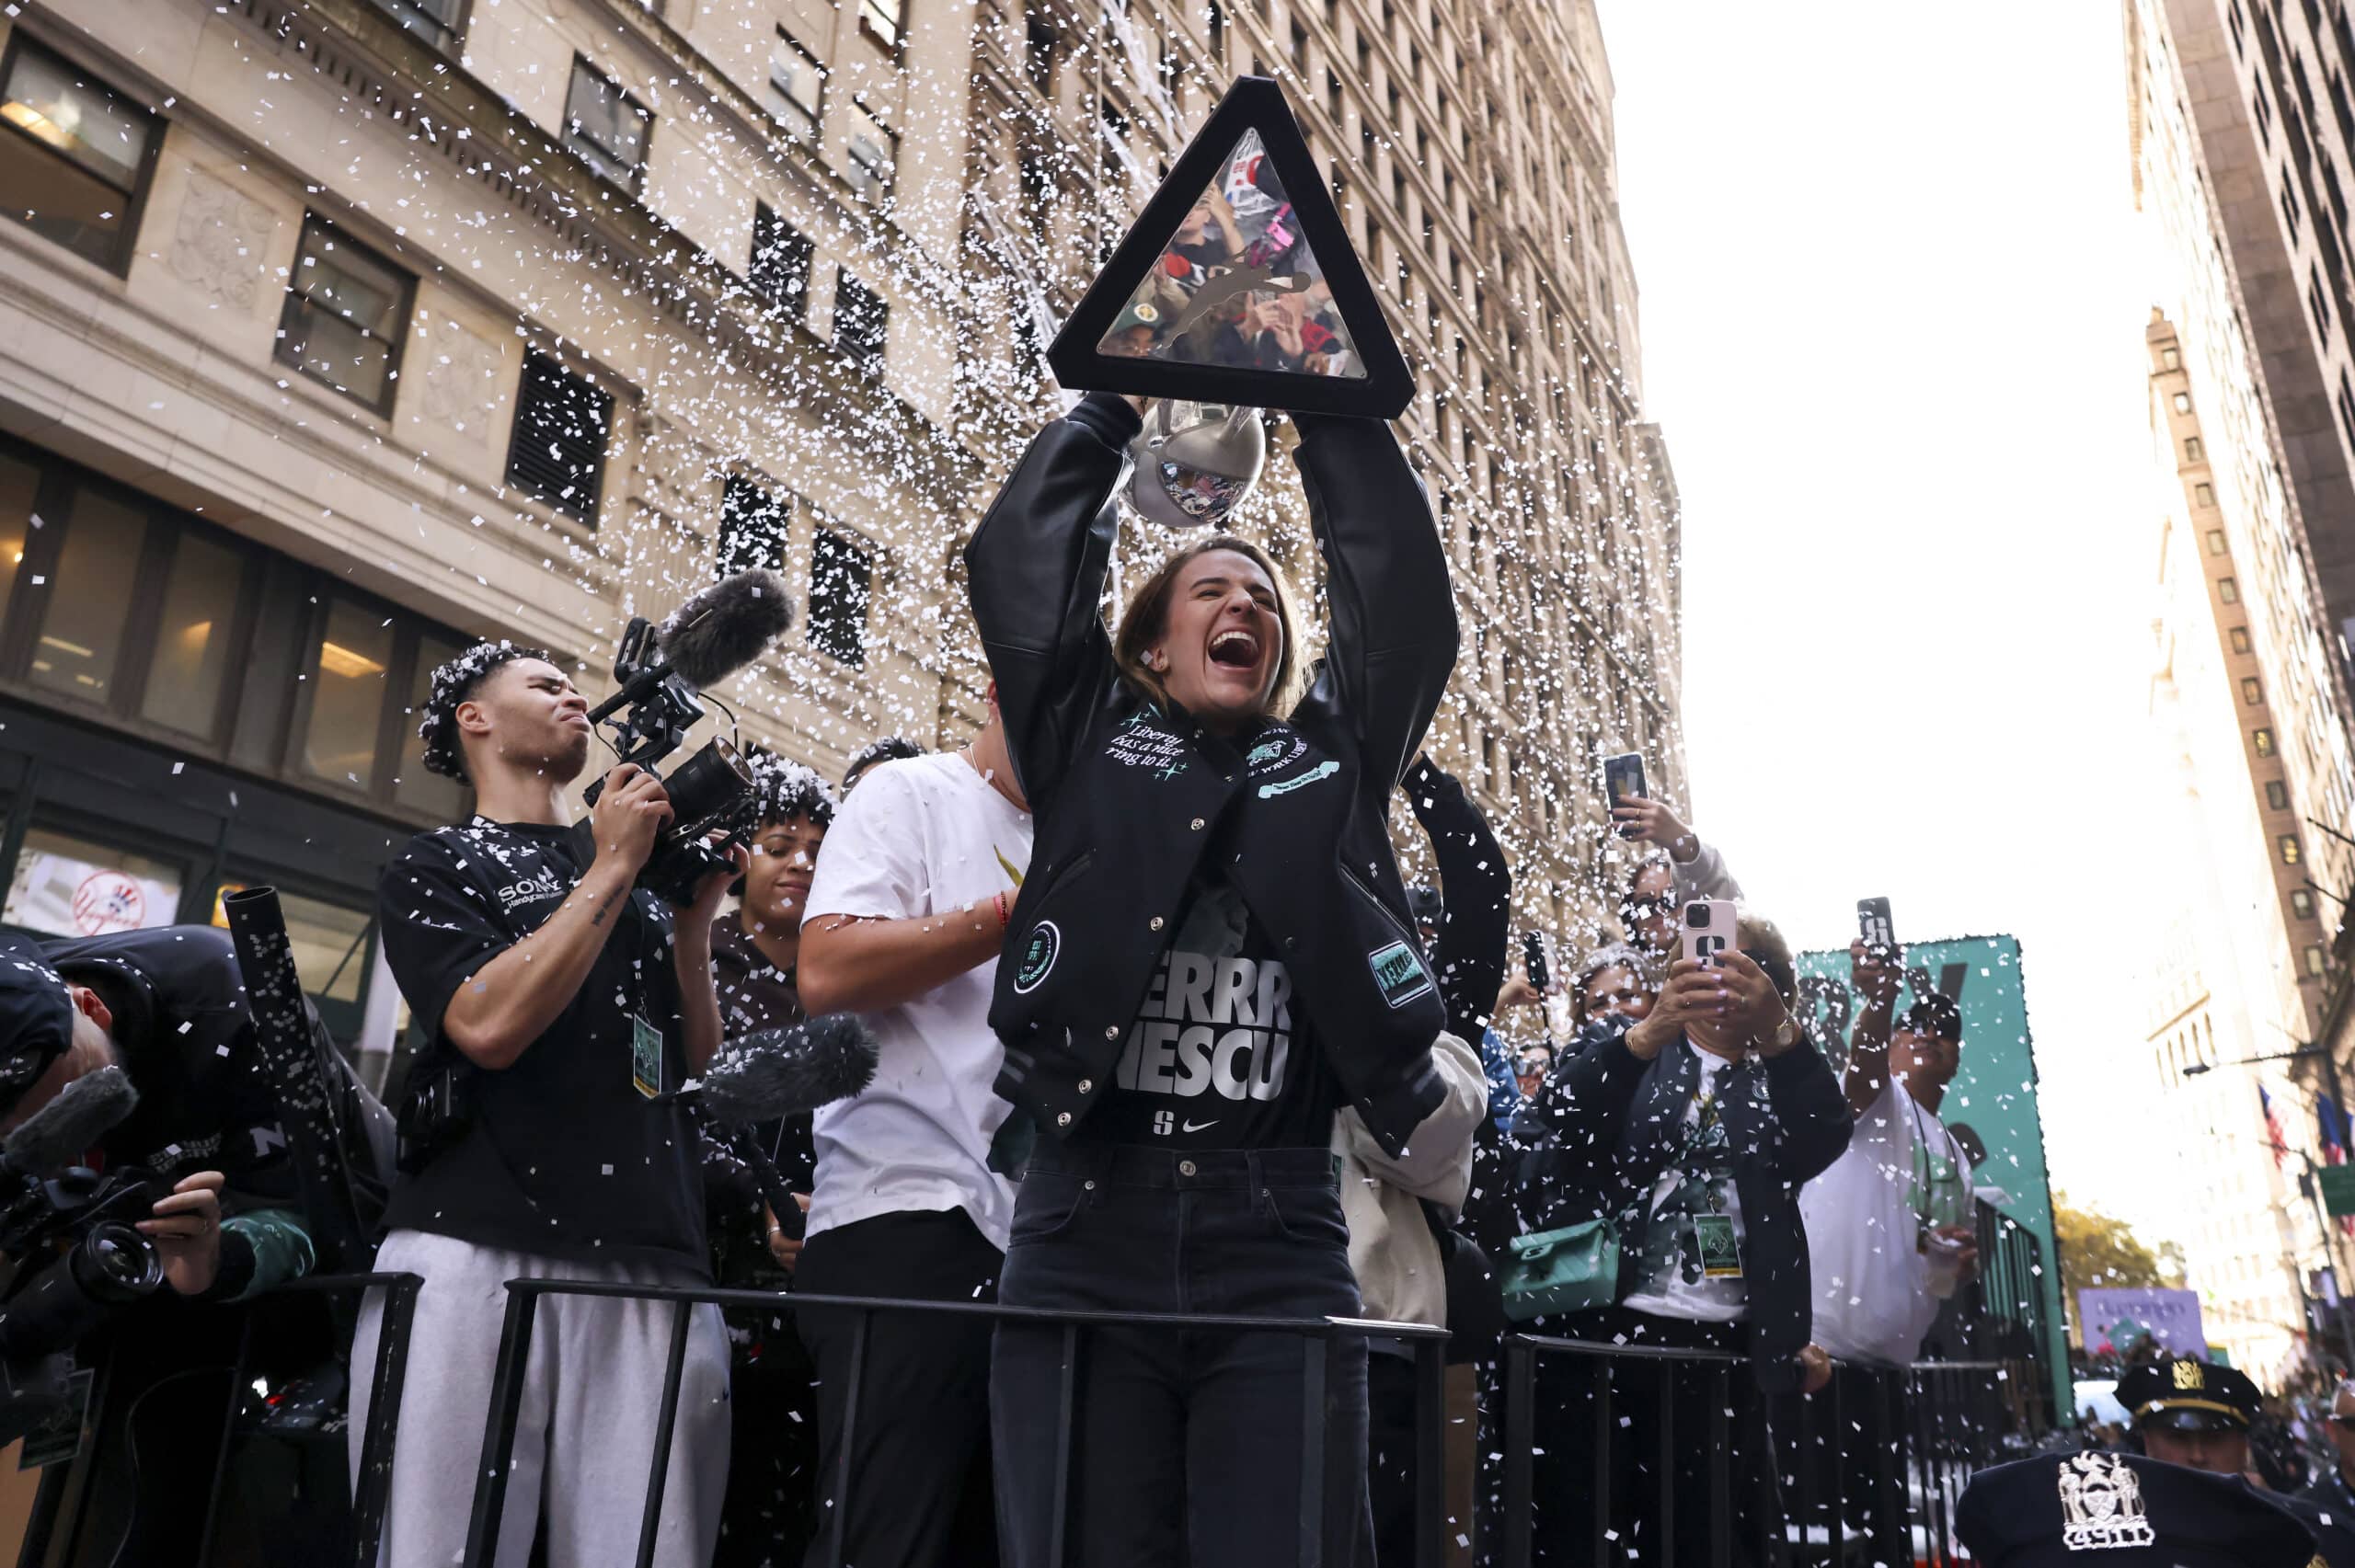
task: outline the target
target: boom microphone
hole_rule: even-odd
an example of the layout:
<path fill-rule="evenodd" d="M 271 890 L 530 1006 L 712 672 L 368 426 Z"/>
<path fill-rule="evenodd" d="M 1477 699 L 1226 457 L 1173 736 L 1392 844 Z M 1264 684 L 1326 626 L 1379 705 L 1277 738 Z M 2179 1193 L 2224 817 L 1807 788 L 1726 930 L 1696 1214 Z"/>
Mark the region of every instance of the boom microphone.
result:
<path fill-rule="evenodd" d="M 878 1049 L 874 1036 L 855 1013 L 833 1013 L 786 1027 L 756 1031 L 722 1045 L 705 1071 L 679 1095 L 725 1127 L 740 1127 L 815 1108 L 859 1093 L 871 1082 L 877 1070 Z"/>
<path fill-rule="evenodd" d="M 28 1117 L 0 1146 L 0 1164 L 18 1175 L 44 1177 L 73 1165 L 109 1131 L 130 1116 L 140 1100 L 136 1089 L 121 1066 L 110 1064 L 75 1080 L 49 1103 Z"/>
<path fill-rule="evenodd" d="M 785 581 L 773 570 L 757 568 L 727 575 L 689 598 L 655 629 L 654 640 L 672 672 L 699 691 L 711 687 L 759 658 L 791 624 L 792 606 Z"/>

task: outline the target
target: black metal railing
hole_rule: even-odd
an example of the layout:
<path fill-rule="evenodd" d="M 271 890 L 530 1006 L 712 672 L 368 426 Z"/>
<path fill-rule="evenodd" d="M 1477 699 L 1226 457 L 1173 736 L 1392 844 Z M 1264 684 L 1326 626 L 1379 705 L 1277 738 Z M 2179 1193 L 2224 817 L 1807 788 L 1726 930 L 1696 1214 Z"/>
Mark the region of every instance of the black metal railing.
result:
<path fill-rule="evenodd" d="M 1416 1568 L 1442 1568 L 1445 1548 L 1442 1448 L 1446 1329 L 1362 1320 L 1048 1310 L 977 1302 L 893 1299 L 701 1288 L 662 1288 L 536 1278 L 511 1280 L 465 1557 L 465 1568 L 494 1568 L 537 1307 L 544 1296 L 564 1295 L 670 1302 L 672 1313 L 661 1397 L 634 1562 L 646 1568 L 653 1560 L 674 1434 L 678 1398 L 695 1306 L 845 1310 L 856 1312 L 844 1399 L 845 1430 L 840 1435 L 825 1562 L 843 1568 L 843 1541 L 870 1326 L 880 1312 L 972 1317 L 1061 1329 L 1063 1339 L 1054 1458 L 1054 1496 L 1068 1503 L 1077 1381 L 1086 1331 L 1106 1328 L 1169 1332 L 1284 1333 L 1301 1337 L 1304 1352 L 1303 1435 L 1304 1443 L 1298 1561 L 1303 1568 L 1353 1568 L 1327 1555 L 1327 1542 L 1350 1539 L 1350 1516 L 1363 1505 L 1353 1478 L 1363 1459 L 1333 1442 L 1326 1406 L 1347 1346 L 1355 1341 L 1387 1340 L 1407 1344 L 1417 1362 Z M 1066 1507 L 1058 1505 L 1049 1557 L 1054 1568 L 1067 1562 Z"/>
<path fill-rule="evenodd" d="M 1587 1473 L 1568 1478 L 1591 1511 L 1571 1562 L 1620 1561 L 1630 1543 L 1614 1538 L 1614 1481 L 1622 1467 L 1650 1459 L 1657 1494 L 1636 1499 L 1644 1561 L 1674 1563 L 1681 1533 L 1706 1531 L 1710 1564 L 1730 1565 L 1738 1486 L 1755 1489 L 1770 1562 L 1794 1568 L 1878 1561 L 1944 1568 L 1954 1562 L 1952 1508 L 1972 1472 L 2022 1453 L 2044 1429 L 2050 1393 L 2035 1363 L 2025 1360 L 1924 1363 L 1889 1370 L 1843 1365 L 1824 1391 L 1763 1402 L 1735 1401 L 1732 1379 L 1752 1376 L 1746 1356 L 1515 1333 L 1504 1340 L 1504 1465 L 1501 1519 L 1504 1568 L 1528 1568 L 1537 1558 L 1540 1504 L 1535 1470 L 1541 1401 L 1591 1392 Z M 1706 1379 L 1706 1499 L 1679 1494 L 1676 1470 L 1701 1436 L 1676 1430 L 1674 1383 L 1679 1376 Z M 1638 1367 L 1656 1368 L 1648 1456 L 1633 1452 L 1623 1422 L 1629 1406 L 1616 1392 L 1616 1373 Z M 1537 1367 L 1546 1357 L 1583 1362 L 1584 1383 L 1541 1389 Z M 1748 1402 L 1760 1411 L 1748 1432 L 1731 1432 L 1734 1408 Z"/>

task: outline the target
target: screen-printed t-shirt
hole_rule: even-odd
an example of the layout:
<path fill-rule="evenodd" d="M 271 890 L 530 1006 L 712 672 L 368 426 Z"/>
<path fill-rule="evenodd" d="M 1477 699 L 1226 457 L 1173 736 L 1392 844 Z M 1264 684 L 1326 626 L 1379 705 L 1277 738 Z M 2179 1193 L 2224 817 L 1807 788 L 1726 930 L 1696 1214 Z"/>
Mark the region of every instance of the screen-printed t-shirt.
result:
<path fill-rule="evenodd" d="M 1275 956 L 1277 946 L 1230 884 L 1198 885 L 1177 934 L 1155 973 L 1116 1067 L 1114 1086 L 1079 1130 L 1077 1141 L 1191 1149 L 1326 1148 L 1342 1096 L 1295 997 L 1289 966 Z"/>
<path fill-rule="evenodd" d="M 394 1185 L 385 1223 L 500 1248 L 578 1260 L 653 1262 L 707 1275 L 697 1136 L 684 1107 L 649 1101 L 634 1083 L 634 1015 L 661 1035 L 663 1090 L 677 1090 L 687 1079 L 671 911 L 656 895 L 636 889 L 615 904 L 614 927 L 585 981 L 554 1024 L 505 1069 L 465 1073 L 471 1122 L 460 1139 Z M 432 1044 L 413 1072 L 464 1059 L 440 1032 L 444 1013 L 462 985 L 548 919 L 570 893 L 587 865 L 567 828 L 498 823 L 477 817 L 469 824 L 419 835 L 379 876 L 379 918 L 389 967 Z"/>

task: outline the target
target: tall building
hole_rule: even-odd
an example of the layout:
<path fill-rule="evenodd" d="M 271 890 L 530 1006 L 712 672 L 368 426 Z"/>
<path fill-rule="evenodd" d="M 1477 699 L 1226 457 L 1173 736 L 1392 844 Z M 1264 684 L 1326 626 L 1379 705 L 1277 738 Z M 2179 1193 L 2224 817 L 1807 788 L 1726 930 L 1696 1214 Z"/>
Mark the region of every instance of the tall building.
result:
<path fill-rule="evenodd" d="M 2120 1116 L 2173 1131 L 2168 1168 L 2139 1195 L 2147 1228 L 2183 1242 L 2193 1282 L 2210 1304 L 2212 1335 L 2260 1366 L 2278 1365 L 2301 1332 L 2305 1272 L 2332 1260 L 2325 1231 L 2298 1186 L 2318 1142 L 2314 1057 L 2334 980 L 2332 942 L 2355 869 L 2349 809 L 2355 781 L 2345 703 L 2344 647 L 2326 604 L 2310 504 L 2336 505 L 2327 464 L 2291 441 L 2298 408 L 2275 390 L 2287 350 L 2273 342 L 2240 260 L 2226 198 L 2240 177 L 2209 156 L 2213 73 L 2188 70 L 2176 0 L 2136 0 L 2127 9 L 2135 192 L 2151 240 L 2156 296 L 2145 337 L 2158 532 L 2153 737 L 2177 785 L 2165 866 L 2178 895 L 2138 951 L 2152 1072 L 2130 1081 Z M 2268 1082 L 2284 1148 L 2275 1154 L 2253 1078 Z"/>
<path fill-rule="evenodd" d="M 790 646 L 722 692 L 748 733 L 828 770 L 878 732 L 952 742 L 980 708 L 958 551 L 1024 439 L 1062 406 L 1040 370 L 1040 347 L 1227 79 L 1249 71 L 1282 77 L 1421 383 L 1404 429 L 1456 559 L 1465 655 L 1431 747 L 1480 789 L 1516 854 L 1531 917 L 1570 926 L 1603 909 L 1599 752 L 1643 749 L 1659 788 L 1680 795 L 1675 488 L 1658 429 L 1642 418 L 1634 286 L 1615 215 L 1608 69 L 1590 0 L 1534 5 L 1200 0 L 29 0 L 0 19 L 0 751 L 2 924 L 65 931 L 208 918 L 223 887 L 267 879 L 286 893 L 304 972 L 339 1036 L 381 1056 L 403 1019 L 370 927 L 373 871 L 403 834 L 464 809 L 463 793 L 419 769 L 412 711 L 433 663 L 477 635 L 546 647 L 599 689 L 626 616 L 661 613 L 718 568 L 780 566 L 799 601 Z M 1314 584 L 1297 486 L 1281 459 L 1254 520 Z M 1129 572 L 1167 542 L 1136 527 L 1125 546 Z"/>

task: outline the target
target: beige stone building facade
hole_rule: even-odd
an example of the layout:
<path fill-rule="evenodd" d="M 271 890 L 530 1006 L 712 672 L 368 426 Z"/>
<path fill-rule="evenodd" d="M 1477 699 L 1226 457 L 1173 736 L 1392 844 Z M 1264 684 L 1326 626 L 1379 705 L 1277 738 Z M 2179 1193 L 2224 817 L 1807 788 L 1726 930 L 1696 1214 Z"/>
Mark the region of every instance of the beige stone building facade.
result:
<path fill-rule="evenodd" d="M 222 887 L 269 879 L 289 893 L 305 973 L 344 1037 L 383 1052 L 398 1020 L 367 921 L 373 868 L 403 834 L 461 808 L 459 794 L 419 769 L 409 711 L 432 664 L 468 637 L 500 635 L 553 649 L 599 684 L 626 614 L 659 614 L 720 567 L 769 563 L 795 585 L 798 623 L 776 658 L 721 690 L 749 734 L 828 771 L 878 733 L 948 743 L 973 719 L 979 689 L 957 552 L 1023 440 L 1063 405 L 1040 366 L 1042 344 L 1226 80 L 1250 71 L 1283 79 L 1421 385 L 1402 426 L 1454 554 L 1465 647 L 1432 750 L 1476 782 L 1516 857 L 1530 917 L 1571 928 L 1603 913 L 1599 755 L 1644 750 L 1657 789 L 1681 797 L 1676 490 L 1659 428 L 1644 421 L 1633 279 L 1616 217 L 1608 69 L 1591 0 L 1468 6 L 1351 0 L 31 0 L 0 31 L 0 872 L 11 879 L 2 922 L 56 931 L 205 917 Z M 1254 517 L 1314 585 L 1296 486 L 1281 459 Z"/>
<path fill-rule="evenodd" d="M 2232 1346 L 2242 1365 L 2274 1368 L 2292 1357 L 2303 1332 L 2309 1271 L 2342 1260 L 2313 1202 L 2306 1165 L 2320 1155 L 2317 1062 L 2312 1055 L 2338 980 L 2332 948 L 2355 869 L 2349 810 L 2355 793 L 2339 635 L 2326 605 L 2310 503 L 2331 506 L 2331 476 L 2292 439 L 2303 413 L 2276 391 L 2282 349 L 2259 289 L 2241 271 L 2230 206 L 2239 174 L 2211 157 L 2214 75 L 2187 67 L 2205 43 L 2197 24 L 2182 42 L 2175 0 L 2136 0 L 2127 8 L 2134 188 L 2149 235 L 2156 289 L 2145 338 L 2156 521 L 2152 735 L 2176 807 L 2157 853 L 2177 898 L 2142 956 L 2139 988 L 2152 1070 L 2130 1082 L 2121 1115 L 2168 1150 L 2134 1217 L 2150 1235 L 2180 1241 L 2215 1343 Z M 2269 1093 L 2284 1146 L 2278 1156 L 2259 1108 L 2258 1084 Z"/>

